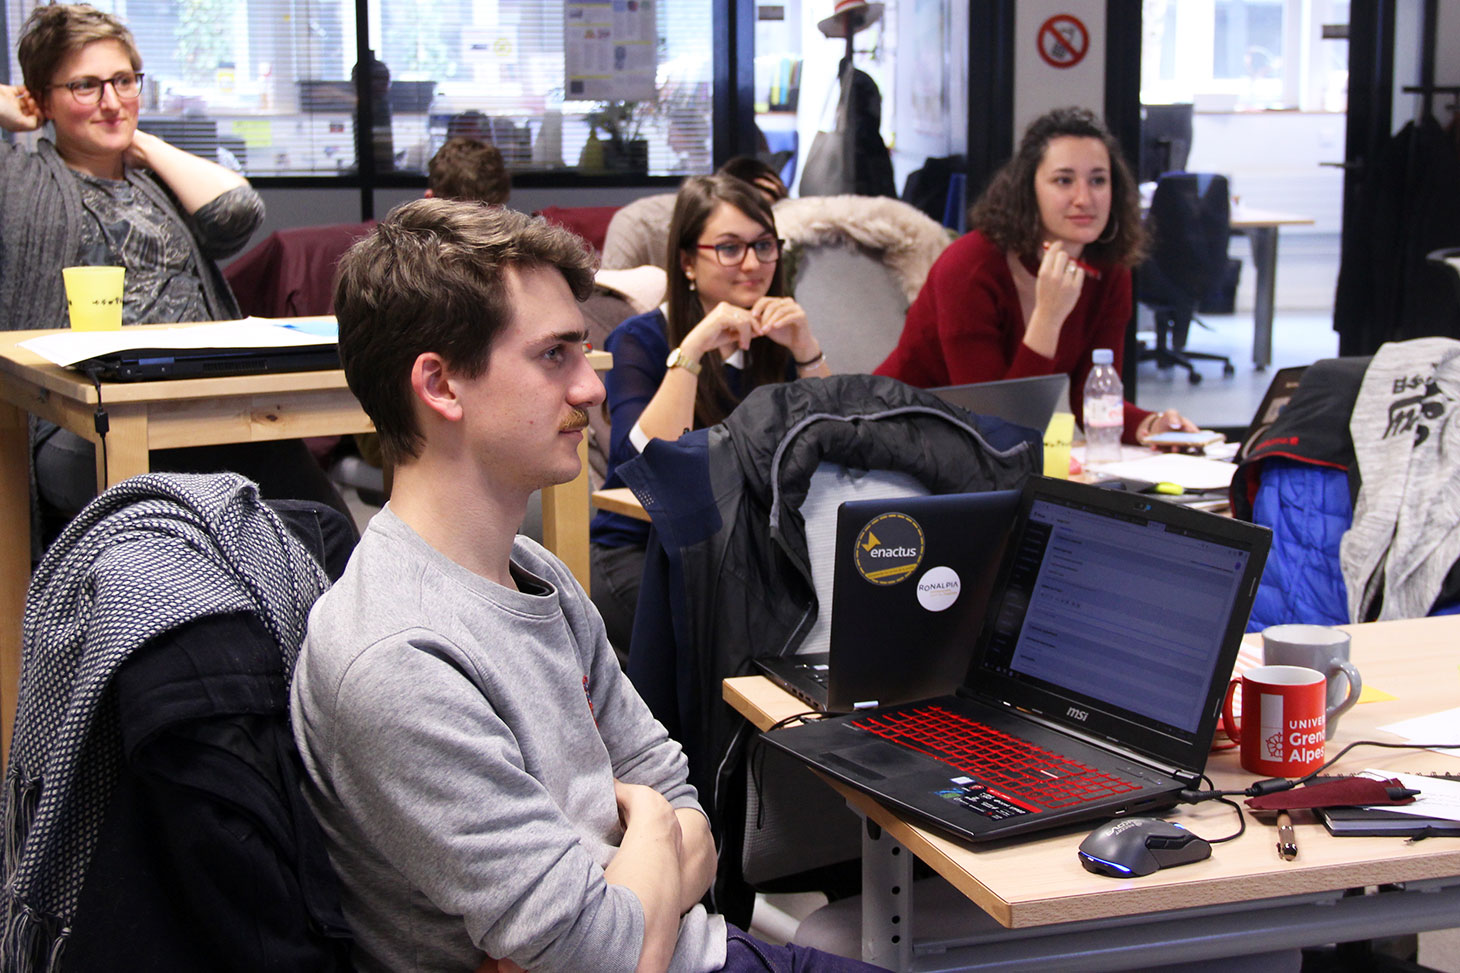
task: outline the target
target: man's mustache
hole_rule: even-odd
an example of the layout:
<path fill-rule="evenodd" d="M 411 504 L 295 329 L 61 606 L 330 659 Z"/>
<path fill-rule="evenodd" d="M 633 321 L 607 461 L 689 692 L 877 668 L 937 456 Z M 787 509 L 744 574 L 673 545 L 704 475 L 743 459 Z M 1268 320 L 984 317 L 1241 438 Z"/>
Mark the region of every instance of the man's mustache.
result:
<path fill-rule="evenodd" d="M 583 409 L 574 407 L 571 411 L 569 416 L 564 422 L 560 430 L 566 432 L 577 431 L 587 427 L 589 420 L 588 413 Z"/>

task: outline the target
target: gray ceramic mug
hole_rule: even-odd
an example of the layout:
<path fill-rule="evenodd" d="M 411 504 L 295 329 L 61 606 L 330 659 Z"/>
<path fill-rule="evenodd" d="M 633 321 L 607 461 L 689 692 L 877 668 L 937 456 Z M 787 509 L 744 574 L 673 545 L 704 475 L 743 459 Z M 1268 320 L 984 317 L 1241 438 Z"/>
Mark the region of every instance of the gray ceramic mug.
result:
<path fill-rule="evenodd" d="M 1362 679 L 1357 669 L 1350 661 L 1350 636 L 1345 632 L 1325 626 L 1308 624 L 1285 624 L 1268 627 L 1262 631 L 1265 665 L 1303 666 L 1324 673 L 1327 681 L 1326 739 L 1332 739 L 1338 717 L 1357 703 L 1362 690 Z"/>

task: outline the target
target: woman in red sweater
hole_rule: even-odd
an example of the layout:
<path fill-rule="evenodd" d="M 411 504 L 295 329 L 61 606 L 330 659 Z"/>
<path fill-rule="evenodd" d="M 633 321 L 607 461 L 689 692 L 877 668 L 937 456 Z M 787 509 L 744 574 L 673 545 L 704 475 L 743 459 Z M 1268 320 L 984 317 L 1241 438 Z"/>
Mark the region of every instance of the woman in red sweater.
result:
<path fill-rule="evenodd" d="M 1083 389 L 1094 348 L 1111 348 L 1119 372 L 1132 305 L 1131 267 L 1142 258 L 1145 242 L 1137 188 L 1112 135 L 1092 112 L 1062 107 L 1037 118 L 1026 131 L 1016 154 L 996 175 L 969 215 L 973 231 L 956 241 L 939 257 L 907 315 L 899 344 L 875 372 L 924 388 L 1066 372 L 1071 378 L 1071 406 L 1076 417 L 1082 414 Z M 1157 431 L 1198 429 L 1174 409 L 1154 414 L 1126 402 L 1124 441 L 1140 444 Z"/>

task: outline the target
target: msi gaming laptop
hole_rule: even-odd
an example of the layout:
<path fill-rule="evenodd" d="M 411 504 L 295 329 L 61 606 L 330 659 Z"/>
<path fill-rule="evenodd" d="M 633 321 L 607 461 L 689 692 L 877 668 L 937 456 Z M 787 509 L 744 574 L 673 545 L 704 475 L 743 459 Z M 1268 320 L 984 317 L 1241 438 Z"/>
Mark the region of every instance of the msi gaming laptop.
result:
<path fill-rule="evenodd" d="M 764 734 L 763 741 L 935 828 L 970 841 L 995 839 L 1116 814 L 1172 805 L 1181 789 L 1196 786 L 1210 746 L 1222 697 L 1268 551 L 1267 529 L 1134 494 L 1033 476 L 1026 485 L 971 663 L 955 695 L 861 712 Z"/>

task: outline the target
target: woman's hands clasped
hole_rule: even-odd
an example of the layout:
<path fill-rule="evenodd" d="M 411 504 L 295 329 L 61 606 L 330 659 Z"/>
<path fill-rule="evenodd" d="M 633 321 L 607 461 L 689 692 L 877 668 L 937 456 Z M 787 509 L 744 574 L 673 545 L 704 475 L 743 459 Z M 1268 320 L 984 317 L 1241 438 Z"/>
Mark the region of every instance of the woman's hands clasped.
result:
<path fill-rule="evenodd" d="M 723 356 L 748 348 L 752 339 L 763 336 L 788 348 L 797 360 L 807 360 L 819 354 L 819 347 L 811 331 L 804 309 L 792 297 L 760 297 L 749 310 L 726 302 L 719 303 L 691 330 L 680 346 L 694 360 L 711 350 L 719 350 Z"/>

